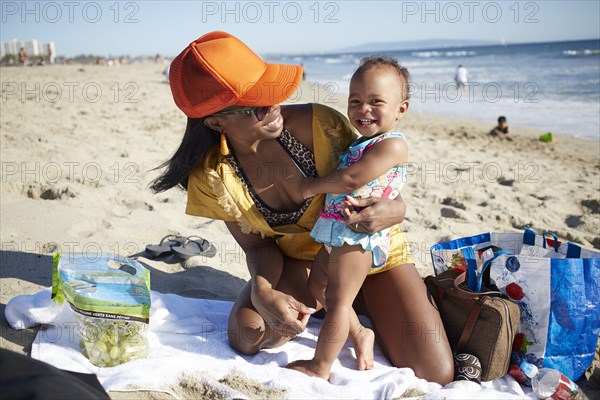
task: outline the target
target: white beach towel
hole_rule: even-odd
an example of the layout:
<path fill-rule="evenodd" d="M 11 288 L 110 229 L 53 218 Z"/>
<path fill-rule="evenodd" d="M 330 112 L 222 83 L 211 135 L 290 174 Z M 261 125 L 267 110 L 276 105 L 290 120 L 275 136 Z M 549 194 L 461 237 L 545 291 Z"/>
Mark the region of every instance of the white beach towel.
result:
<path fill-rule="evenodd" d="M 463 381 L 442 386 L 415 377 L 412 369 L 392 367 L 376 345 L 374 370 L 358 372 L 352 347 L 347 343 L 333 367 L 330 383 L 284 368 L 292 360 L 312 358 L 321 322 L 313 317 L 303 334 L 281 347 L 263 351 L 252 357 L 242 356 L 231 349 L 227 339 L 227 318 L 232 306 L 231 302 L 189 298 L 171 294 L 152 292 L 152 305 L 148 338 L 151 348 L 151 356 L 110 368 L 100 368 L 93 365 L 81 354 L 75 316 L 67 304 L 59 306 L 50 300 L 50 288 L 33 295 L 20 295 L 10 300 L 5 309 L 5 318 L 14 329 L 21 329 L 44 323 L 32 345 L 31 356 L 65 370 L 96 374 L 101 384 L 107 391 L 152 390 L 167 392 L 179 397 L 185 397 L 177 387 L 196 385 L 196 397 L 203 395 L 200 389 L 204 387 L 224 398 L 247 398 L 252 396 L 229 384 L 228 378 L 233 375 L 255 381 L 274 391 L 270 396 L 298 399 L 315 398 L 340 399 L 388 399 L 406 396 L 431 399 L 534 399 L 531 389 L 522 387 L 509 375 L 493 381 L 480 384 Z"/>

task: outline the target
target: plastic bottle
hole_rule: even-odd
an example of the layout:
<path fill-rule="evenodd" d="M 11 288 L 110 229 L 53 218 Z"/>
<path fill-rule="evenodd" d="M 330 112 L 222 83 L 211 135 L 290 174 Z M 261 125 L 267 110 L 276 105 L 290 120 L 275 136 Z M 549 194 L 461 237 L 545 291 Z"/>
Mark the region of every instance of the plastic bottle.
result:
<path fill-rule="evenodd" d="M 564 400 L 581 400 L 588 399 L 587 397 L 576 384 L 558 370 L 546 368 L 542 368 L 538 369 L 535 365 L 531 364 L 524 360 L 520 365 L 522 372 L 531 379 L 533 391 L 537 397 L 541 399 Z"/>

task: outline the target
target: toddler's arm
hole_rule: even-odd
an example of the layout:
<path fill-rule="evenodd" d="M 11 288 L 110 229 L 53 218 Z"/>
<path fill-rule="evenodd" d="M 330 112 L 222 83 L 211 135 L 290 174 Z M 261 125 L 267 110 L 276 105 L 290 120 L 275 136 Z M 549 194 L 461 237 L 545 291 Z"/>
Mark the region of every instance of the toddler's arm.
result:
<path fill-rule="evenodd" d="M 321 193 L 331 193 L 338 194 L 351 192 L 361 187 L 382 175 L 394 166 L 401 165 L 408 160 L 408 148 L 406 142 L 400 138 L 390 138 L 381 141 L 376 144 L 365 153 L 360 160 L 345 168 L 339 169 L 324 177 L 314 178 L 305 178 L 301 183 L 300 187 L 304 198 L 309 198 Z"/>

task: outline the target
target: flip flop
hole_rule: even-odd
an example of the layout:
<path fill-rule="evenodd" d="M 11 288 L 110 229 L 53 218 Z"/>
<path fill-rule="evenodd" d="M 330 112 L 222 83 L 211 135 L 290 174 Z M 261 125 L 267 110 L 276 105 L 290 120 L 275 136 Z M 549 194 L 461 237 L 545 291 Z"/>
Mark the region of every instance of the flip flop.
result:
<path fill-rule="evenodd" d="M 146 251 L 154 257 L 160 257 L 167 254 L 171 254 L 173 246 L 179 246 L 183 244 L 187 239 L 181 236 L 171 234 L 162 238 L 158 245 L 146 245 Z"/>
<path fill-rule="evenodd" d="M 214 257 L 217 251 L 215 246 L 202 237 L 196 236 L 191 236 L 186 238 L 184 243 L 178 246 L 173 246 L 171 250 L 174 254 L 180 258 L 184 259 L 188 259 L 194 256 L 199 256 Z"/>

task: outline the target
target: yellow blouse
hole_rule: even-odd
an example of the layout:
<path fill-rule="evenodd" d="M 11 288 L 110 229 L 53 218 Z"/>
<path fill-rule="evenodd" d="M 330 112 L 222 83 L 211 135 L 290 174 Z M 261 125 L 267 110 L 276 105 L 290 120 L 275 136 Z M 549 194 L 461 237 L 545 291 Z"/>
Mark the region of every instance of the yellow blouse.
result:
<path fill-rule="evenodd" d="M 188 177 L 188 197 L 186 214 L 226 221 L 237 221 L 242 231 L 248 233 L 258 233 L 265 237 L 274 237 L 284 255 L 298 259 L 312 260 L 321 246 L 312 239 L 309 234 L 317 219 L 326 195 L 322 194 L 315 197 L 306 211 L 296 224 L 292 224 L 273 227 L 269 226 L 255 205 L 248 191 L 229 164 L 219 152 L 217 143 L 208 153 L 204 164 L 195 168 Z M 339 156 L 357 137 L 345 117 L 331 108 L 317 104 L 311 104 L 313 114 L 312 125 L 315 162 L 319 176 L 325 176 L 336 168 Z M 413 262 L 402 232 L 395 225 L 390 232 L 391 249 L 386 266 L 374 271 L 378 273 L 397 265 Z"/>

